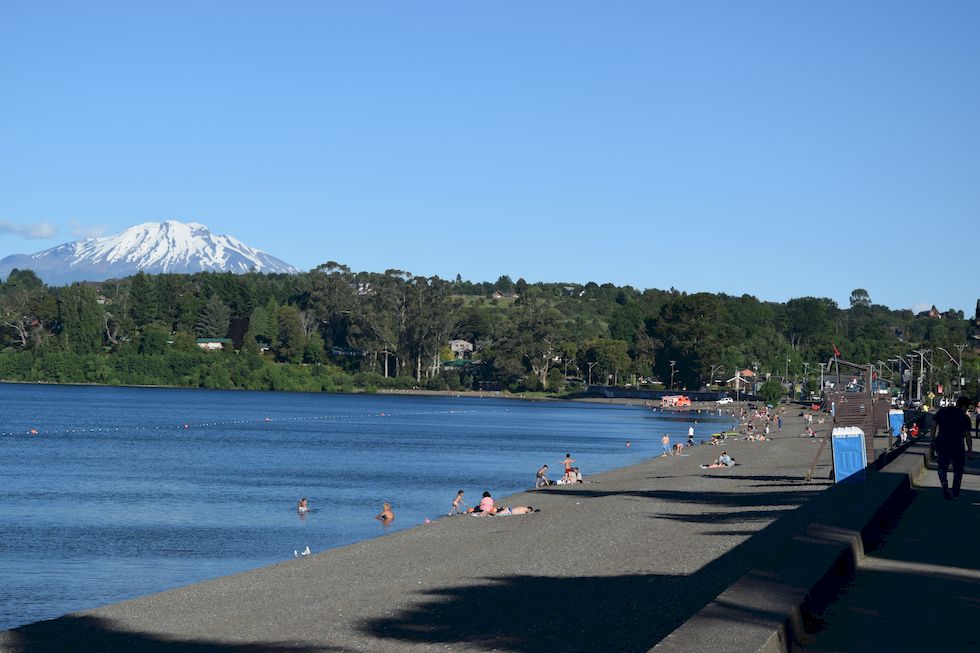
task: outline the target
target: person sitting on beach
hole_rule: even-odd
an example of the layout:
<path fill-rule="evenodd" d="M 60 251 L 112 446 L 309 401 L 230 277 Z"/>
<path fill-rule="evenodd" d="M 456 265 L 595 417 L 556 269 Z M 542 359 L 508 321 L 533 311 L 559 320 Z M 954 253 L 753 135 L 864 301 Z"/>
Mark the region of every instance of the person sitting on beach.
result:
<path fill-rule="evenodd" d="M 461 514 L 464 506 L 463 501 L 464 490 L 460 489 L 457 494 L 453 501 L 450 509 L 447 515 Z"/>
<path fill-rule="evenodd" d="M 393 521 L 395 517 L 391 507 L 390 503 L 383 503 L 383 511 L 374 517 L 381 521 L 383 525 L 387 526 L 389 524 Z"/>
<path fill-rule="evenodd" d="M 297 507 L 297 511 L 301 514 L 306 514 L 309 510 L 307 501 L 308 500 L 304 497 L 299 500 Z"/>
<path fill-rule="evenodd" d="M 706 469 L 721 468 L 734 466 L 735 462 L 724 450 L 719 458 L 710 464 L 706 465 L 700 465 L 701 468 Z"/>
<path fill-rule="evenodd" d="M 547 477 L 548 469 L 549 469 L 547 464 L 545 464 L 537 471 L 536 475 L 535 488 L 537 488 L 550 485 L 551 483 Z"/>
<path fill-rule="evenodd" d="M 485 491 L 478 506 L 467 509 L 467 513 L 476 514 L 494 514 L 495 512 L 494 500 L 489 492 Z"/>

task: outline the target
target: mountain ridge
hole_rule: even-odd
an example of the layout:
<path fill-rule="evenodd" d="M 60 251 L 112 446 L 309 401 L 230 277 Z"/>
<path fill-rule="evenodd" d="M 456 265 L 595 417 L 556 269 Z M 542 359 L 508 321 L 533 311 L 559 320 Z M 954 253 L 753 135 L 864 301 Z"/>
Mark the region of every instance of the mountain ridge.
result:
<path fill-rule="evenodd" d="M 268 273 L 297 273 L 301 271 L 282 260 L 246 244 L 232 236 L 215 234 L 202 224 L 194 222 L 186 223 L 174 220 L 144 222 L 109 236 L 72 241 L 32 254 L 13 254 L 0 260 L 0 278 L 6 278 L 13 269 L 30 269 L 49 285 L 63 285 L 78 281 L 98 281 L 129 276 L 140 271 L 153 274 L 162 273 L 230 272 L 241 274 L 253 271 Z"/>

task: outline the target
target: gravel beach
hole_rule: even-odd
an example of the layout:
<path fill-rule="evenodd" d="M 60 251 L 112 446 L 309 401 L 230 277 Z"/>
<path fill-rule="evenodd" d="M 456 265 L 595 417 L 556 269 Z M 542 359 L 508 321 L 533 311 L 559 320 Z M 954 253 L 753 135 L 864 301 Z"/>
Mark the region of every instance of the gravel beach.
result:
<path fill-rule="evenodd" d="M 805 511 L 795 510 L 828 485 L 829 450 L 825 450 L 811 484 L 803 480 L 820 440 L 799 437 L 804 425 L 798 407 L 786 407 L 783 428 L 764 443 L 731 438 L 723 446 L 686 447 L 684 455 L 659 458 L 596 476 L 588 476 L 588 460 L 578 459 L 587 483 L 545 488 L 498 500 L 498 505 L 533 505 L 541 513 L 493 517 L 454 516 L 371 540 L 231 576 L 0 633 L 0 651 L 14 653 L 41 651 L 516 651 L 646 651 L 766 556 L 781 547 L 805 522 Z M 724 450 L 736 458 L 735 468 L 700 469 Z M 820 436 L 829 435 L 829 423 L 815 425 Z M 467 488 L 468 497 L 478 496 L 486 488 Z"/>

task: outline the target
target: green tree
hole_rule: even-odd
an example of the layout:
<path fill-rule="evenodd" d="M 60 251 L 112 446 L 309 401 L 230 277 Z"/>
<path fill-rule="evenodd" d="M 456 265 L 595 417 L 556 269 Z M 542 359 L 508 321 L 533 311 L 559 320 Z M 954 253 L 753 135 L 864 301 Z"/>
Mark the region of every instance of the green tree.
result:
<path fill-rule="evenodd" d="M 205 303 L 198 317 L 195 332 L 200 338 L 223 338 L 227 335 L 230 319 L 230 308 L 216 295 L 212 295 Z"/>
<path fill-rule="evenodd" d="M 138 350 L 141 355 L 162 355 L 167 353 L 171 336 L 167 329 L 159 325 L 151 325 L 145 329 L 139 340 Z"/>
<path fill-rule="evenodd" d="M 759 394 L 770 404 L 777 404 L 782 397 L 786 396 L 786 390 L 782 384 L 774 379 L 770 379 L 762 384 L 759 389 Z"/>
<path fill-rule="evenodd" d="M 278 336 L 276 344 L 276 351 L 277 357 L 280 361 L 294 363 L 302 362 L 306 344 L 305 334 L 302 326 L 298 309 L 291 305 L 284 305 L 278 309 Z"/>
<path fill-rule="evenodd" d="M 870 306 L 871 302 L 868 291 L 862 288 L 858 288 L 853 290 L 850 296 L 849 301 L 852 308 L 859 306 L 865 307 Z"/>
<path fill-rule="evenodd" d="M 103 344 L 103 311 L 97 300 L 96 291 L 90 286 L 77 283 L 62 290 L 58 304 L 61 329 L 61 337 L 65 350 L 79 354 L 89 354 L 101 352 Z"/>
<path fill-rule="evenodd" d="M 137 328 L 141 330 L 156 320 L 159 312 L 159 305 L 154 283 L 148 275 L 141 271 L 131 277 L 129 293 L 129 314 Z"/>
<path fill-rule="evenodd" d="M 6 335 L 5 340 L 20 348 L 26 348 L 30 345 L 38 342 L 43 338 L 42 315 L 46 301 L 50 301 L 50 297 L 46 291 L 42 282 L 32 271 L 14 269 L 8 276 L 8 280 L 0 288 L 0 324 Z"/>

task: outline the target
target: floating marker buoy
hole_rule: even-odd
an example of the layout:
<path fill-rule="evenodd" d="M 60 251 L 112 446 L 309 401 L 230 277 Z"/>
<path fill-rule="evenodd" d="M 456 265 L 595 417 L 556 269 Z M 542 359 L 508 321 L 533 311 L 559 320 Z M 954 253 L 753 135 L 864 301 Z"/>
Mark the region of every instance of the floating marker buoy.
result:
<path fill-rule="evenodd" d="M 38 430 L 35 428 L 31 428 L 28 432 L 32 435 L 36 435 L 38 434 Z"/>
<path fill-rule="evenodd" d="M 183 426 L 184 429 L 188 429 L 189 427 L 189 425 L 185 423 Z"/>
<path fill-rule="evenodd" d="M 271 422 L 271 418 L 269 417 L 265 417 L 264 420 L 266 422 Z"/>

